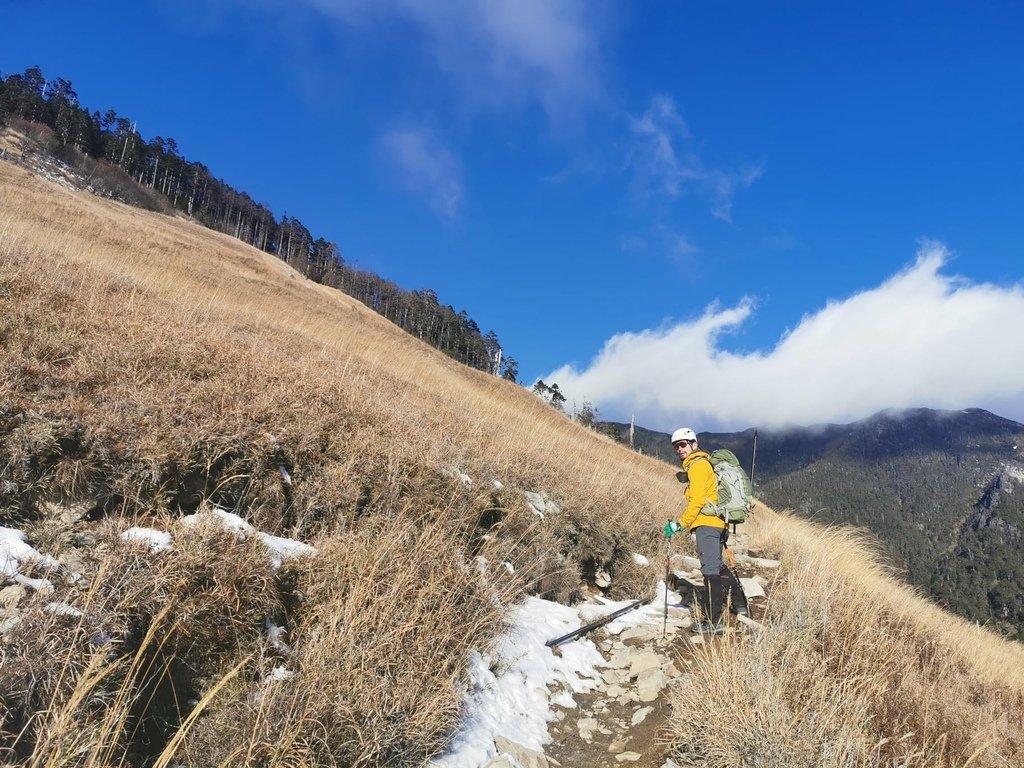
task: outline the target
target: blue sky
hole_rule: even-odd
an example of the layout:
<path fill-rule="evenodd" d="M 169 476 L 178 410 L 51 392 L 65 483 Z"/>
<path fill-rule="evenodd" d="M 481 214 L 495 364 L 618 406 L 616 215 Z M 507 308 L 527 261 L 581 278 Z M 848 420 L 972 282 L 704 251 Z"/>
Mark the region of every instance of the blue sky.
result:
<path fill-rule="evenodd" d="M 1024 335 L 1006 329 L 1024 327 L 1024 6 L 1017 2 L 929 3 L 740 2 L 736 3 L 413 0 L 111 0 L 103 4 L 1 0 L 0 69 L 7 74 L 38 64 L 47 76 L 71 79 L 83 105 L 130 116 L 144 136 L 174 137 L 183 153 L 281 214 L 296 215 L 316 234 L 337 242 L 345 258 L 411 289 L 427 287 L 498 335 L 528 384 L 538 377 L 559 383 L 573 401 L 592 400 L 603 415 L 666 430 L 686 421 L 701 429 L 855 420 L 887 406 L 984 407 L 1024 422 Z"/>

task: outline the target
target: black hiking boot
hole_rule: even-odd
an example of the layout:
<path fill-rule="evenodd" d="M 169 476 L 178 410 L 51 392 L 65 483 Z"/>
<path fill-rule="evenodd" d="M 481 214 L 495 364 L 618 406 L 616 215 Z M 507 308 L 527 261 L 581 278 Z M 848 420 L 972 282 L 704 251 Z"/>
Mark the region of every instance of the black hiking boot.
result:
<path fill-rule="evenodd" d="M 701 603 L 705 620 L 691 626 L 691 632 L 699 634 L 710 634 L 715 635 L 724 633 L 725 629 L 722 619 L 723 604 L 726 582 L 721 576 L 711 577 L 705 577 Z"/>
<path fill-rule="evenodd" d="M 725 625 L 720 620 L 716 625 L 706 621 L 691 625 L 690 630 L 692 633 L 702 635 L 723 635 L 726 631 Z"/>

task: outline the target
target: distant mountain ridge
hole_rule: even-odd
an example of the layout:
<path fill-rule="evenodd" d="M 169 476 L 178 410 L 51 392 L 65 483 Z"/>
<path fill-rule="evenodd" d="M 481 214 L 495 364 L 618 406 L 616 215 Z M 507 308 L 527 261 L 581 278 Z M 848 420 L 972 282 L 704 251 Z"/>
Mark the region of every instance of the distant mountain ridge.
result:
<path fill-rule="evenodd" d="M 994 624 L 1010 636 L 1024 636 L 1024 559 L 1021 552 L 1024 535 L 1024 425 L 980 409 L 946 411 L 918 408 L 883 411 L 858 422 L 776 430 L 758 429 L 754 481 L 756 495 L 775 508 L 787 508 L 818 522 L 856 525 L 870 531 L 882 544 L 895 566 L 905 570 L 908 580 L 966 618 Z M 698 433 L 703 448 L 729 447 L 750 472 L 755 429 L 734 433 Z M 676 464 L 667 434 L 638 428 L 634 432 L 634 448 Z M 629 425 L 615 424 L 621 440 L 628 442 Z"/>

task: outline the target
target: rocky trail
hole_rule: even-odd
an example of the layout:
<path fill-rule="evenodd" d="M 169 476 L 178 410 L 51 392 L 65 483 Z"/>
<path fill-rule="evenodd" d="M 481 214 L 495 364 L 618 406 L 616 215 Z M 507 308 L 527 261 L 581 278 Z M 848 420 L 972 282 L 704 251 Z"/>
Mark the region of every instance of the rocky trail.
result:
<path fill-rule="evenodd" d="M 673 768 L 676 764 L 669 758 L 666 728 L 672 715 L 670 696 L 673 689 L 690 683 L 695 656 L 712 643 L 743 642 L 758 626 L 755 620 L 764 614 L 766 594 L 780 563 L 751 555 L 741 534 L 730 541 L 751 611 L 751 618 L 727 616 L 727 633 L 722 636 L 700 636 L 689 631 L 694 620 L 688 607 L 693 585 L 701 581 L 697 558 L 677 555 L 673 557 L 667 616 L 663 596 L 641 608 L 589 633 L 586 637 L 595 644 L 604 660 L 597 688 L 573 697 L 573 706 L 555 706 L 549 728 L 551 740 L 541 753 L 505 739 L 495 739 L 498 754 L 485 768 L 611 768 L 615 766 L 635 766 L 639 768 Z"/>

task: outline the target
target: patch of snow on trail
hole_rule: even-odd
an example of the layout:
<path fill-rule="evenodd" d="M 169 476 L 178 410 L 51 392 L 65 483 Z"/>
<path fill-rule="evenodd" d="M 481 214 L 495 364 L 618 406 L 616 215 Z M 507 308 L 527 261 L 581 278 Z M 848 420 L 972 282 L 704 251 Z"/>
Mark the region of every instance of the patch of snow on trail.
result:
<path fill-rule="evenodd" d="M 529 596 L 514 608 L 509 618 L 513 626 L 497 640 L 493 651 L 487 654 L 471 653 L 469 689 L 463 703 L 465 718 L 449 746 L 449 751 L 429 764 L 437 768 L 480 768 L 496 755 L 494 736 L 502 736 L 539 752 L 549 740 L 547 723 L 551 718 L 551 698 L 563 703 L 571 693 L 581 693 L 597 687 L 600 683 L 597 668 L 605 663 L 593 642 L 585 638 L 560 646 L 558 655 L 544 645 L 546 641 L 580 628 L 581 622 L 577 609 Z"/>
<path fill-rule="evenodd" d="M 121 533 L 120 538 L 127 541 L 135 541 L 147 544 L 152 552 L 161 552 L 171 549 L 171 535 L 166 532 L 151 528 L 137 527 L 133 527 Z"/>

